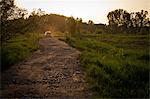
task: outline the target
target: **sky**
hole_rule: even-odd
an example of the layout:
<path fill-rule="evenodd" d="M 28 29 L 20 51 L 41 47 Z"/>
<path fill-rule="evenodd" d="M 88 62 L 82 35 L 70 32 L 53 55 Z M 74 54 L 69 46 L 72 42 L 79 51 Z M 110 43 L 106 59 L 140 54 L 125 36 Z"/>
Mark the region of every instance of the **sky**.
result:
<path fill-rule="evenodd" d="M 112 11 L 119 8 L 127 10 L 129 12 L 134 12 L 143 10 L 147 10 L 150 14 L 150 0 L 15 0 L 16 5 L 22 8 L 24 8 L 28 10 L 30 13 L 33 9 L 37 9 L 40 8 L 47 13 L 52 13 L 59 14 L 67 16 L 72 16 L 76 18 L 77 17 L 81 18 L 86 22 L 89 20 L 91 20 L 95 23 L 101 23 L 106 24 L 108 23 L 107 16 L 108 12 Z"/>

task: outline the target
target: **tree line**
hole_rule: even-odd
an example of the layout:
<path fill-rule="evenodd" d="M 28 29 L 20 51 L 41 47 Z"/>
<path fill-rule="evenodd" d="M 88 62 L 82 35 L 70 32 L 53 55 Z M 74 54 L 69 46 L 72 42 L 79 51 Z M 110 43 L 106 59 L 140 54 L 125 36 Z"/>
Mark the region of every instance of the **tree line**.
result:
<path fill-rule="evenodd" d="M 43 11 L 40 9 L 35 9 L 30 13 L 25 9 L 19 8 L 14 4 L 14 0 L 3 0 L 0 2 L 1 12 L 0 16 L 1 18 L 1 25 L 0 23 L 1 30 L 0 35 L 2 43 L 5 42 L 11 38 L 21 34 L 23 34 L 34 31 L 35 32 L 41 32 L 41 33 L 49 29 L 53 29 L 55 31 L 63 32 L 63 33 L 67 32 L 71 34 L 82 32 L 82 31 L 87 32 L 86 30 L 93 32 L 93 24 L 94 24 L 91 20 L 87 23 L 82 22 L 82 19 L 80 18 L 67 17 L 62 15 L 52 14 L 47 14 Z M 88 25 L 89 23 L 89 27 L 88 29 Z"/>
<path fill-rule="evenodd" d="M 52 14 L 47 14 L 43 11 L 40 9 L 35 9 L 30 13 L 25 9 L 19 8 L 14 4 L 14 0 L 1 0 L 0 3 L 0 12 L 1 22 L 0 26 L 1 30 L 0 35 L 2 42 L 7 40 L 19 34 L 23 34 L 27 32 L 39 30 L 37 31 L 42 32 L 46 30 L 51 26 L 55 31 L 59 31 L 64 33 L 67 32 L 71 34 L 78 33 L 78 34 L 83 33 L 104 33 L 102 32 L 109 33 L 140 33 L 145 34 L 149 33 L 150 25 L 150 21 L 148 17 L 148 11 L 141 10 L 141 12 L 134 12 L 130 13 L 125 10 L 121 9 L 117 9 L 108 13 L 107 17 L 109 22 L 109 25 L 101 24 L 95 24 L 91 19 L 87 22 L 83 22 L 82 18 L 67 17 L 62 15 Z"/>
<path fill-rule="evenodd" d="M 135 32 L 133 33 L 145 32 L 149 32 L 150 25 L 150 21 L 148 17 L 148 11 L 141 10 L 140 12 L 132 12 L 130 13 L 125 10 L 121 9 L 116 9 L 116 10 L 109 12 L 107 16 L 109 23 L 110 30 L 114 31 L 115 33 L 114 29 L 116 29 L 116 27 L 119 31 L 123 32 L 123 31 L 127 33 L 131 33 Z"/>

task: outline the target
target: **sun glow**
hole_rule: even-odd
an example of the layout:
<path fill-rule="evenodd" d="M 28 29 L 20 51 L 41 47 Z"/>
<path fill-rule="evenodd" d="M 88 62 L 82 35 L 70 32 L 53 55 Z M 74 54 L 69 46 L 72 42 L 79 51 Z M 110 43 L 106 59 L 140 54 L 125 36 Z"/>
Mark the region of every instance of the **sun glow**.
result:
<path fill-rule="evenodd" d="M 93 20 L 96 23 L 107 23 L 107 16 L 108 12 L 116 9 L 121 8 L 126 10 L 130 12 L 131 11 L 140 11 L 141 9 L 148 10 L 150 9 L 149 0 L 16 0 L 16 4 L 21 7 L 28 9 L 28 11 L 32 12 L 32 9 L 36 8 L 36 9 L 40 8 L 48 13 L 54 13 L 63 15 L 67 16 L 80 17 L 84 20 L 83 21 Z"/>

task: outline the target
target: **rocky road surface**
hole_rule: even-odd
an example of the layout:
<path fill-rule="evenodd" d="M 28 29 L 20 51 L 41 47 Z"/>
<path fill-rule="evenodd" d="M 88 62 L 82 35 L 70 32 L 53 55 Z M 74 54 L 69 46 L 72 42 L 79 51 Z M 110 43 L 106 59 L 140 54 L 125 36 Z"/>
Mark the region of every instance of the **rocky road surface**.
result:
<path fill-rule="evenodd" d="M 18 98 L 68 98 L 66 97 L 75 98 L 88 98 L 92 96 L 91 92 L 89 91 L 87 86 L 88 86 L 87 82 L 85 81 L 85 77 L 86 75 L 79 63 L 78 59 L 80 54 L 80 52 L 73 48 L 67 45 L 66 43 L 53 38 L 44 38 L 39 41 L 40 46 L 39 50 L 33 53 L 30 57 L 23 61 L 13 66 L 9 69 L 1 74 L 0 81 L 1 79 L 0 97 L 3 98 L 15 97 Z"/>

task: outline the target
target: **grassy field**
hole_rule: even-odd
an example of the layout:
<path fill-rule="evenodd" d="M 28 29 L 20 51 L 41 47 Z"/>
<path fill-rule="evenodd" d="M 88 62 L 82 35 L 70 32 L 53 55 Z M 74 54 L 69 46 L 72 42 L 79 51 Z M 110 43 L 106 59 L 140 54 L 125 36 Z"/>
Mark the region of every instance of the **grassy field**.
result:
<path fill-rule="evenodd" d="M 2 63 L 1 61 L 2 68 L 1 66 L 2 71 L 8 68 L 9 68 L 9 66 L 21 61 L 22 60 L 29 56 L 33 51 L 37 50 L 39 46 L 38 43 L 39 39 L 43 36 L 38 33 L 28 33 L 24 35 L 15 36 L 17 37 L 13 38 L 10 39 L 6 42 L 2 44 L 1 50 L 2 60 L 1 59 Z"/>
<path fill-rule="evenodd" d="M 67 43 L 74 47 L 78 49 L 82 52 L 80 59 L 80 61 L 82 65 L 86 70 L 87 74 L 87 81 L 89 82 L 90 86 L 90 87 L 95 93 L 99 97 L 111 98 L 115 97 L 115 98 L 119 97 L 120 98 L 122 97 L 127 98 L 125 97 L 136 98 L 148 98 L 149 92 L 149 69 L 150 71 L 149 64 L 149 35 L 137 35 L 105 34 L 82 34 L 72 37 L 68 37 L 66 40 Z"/>

